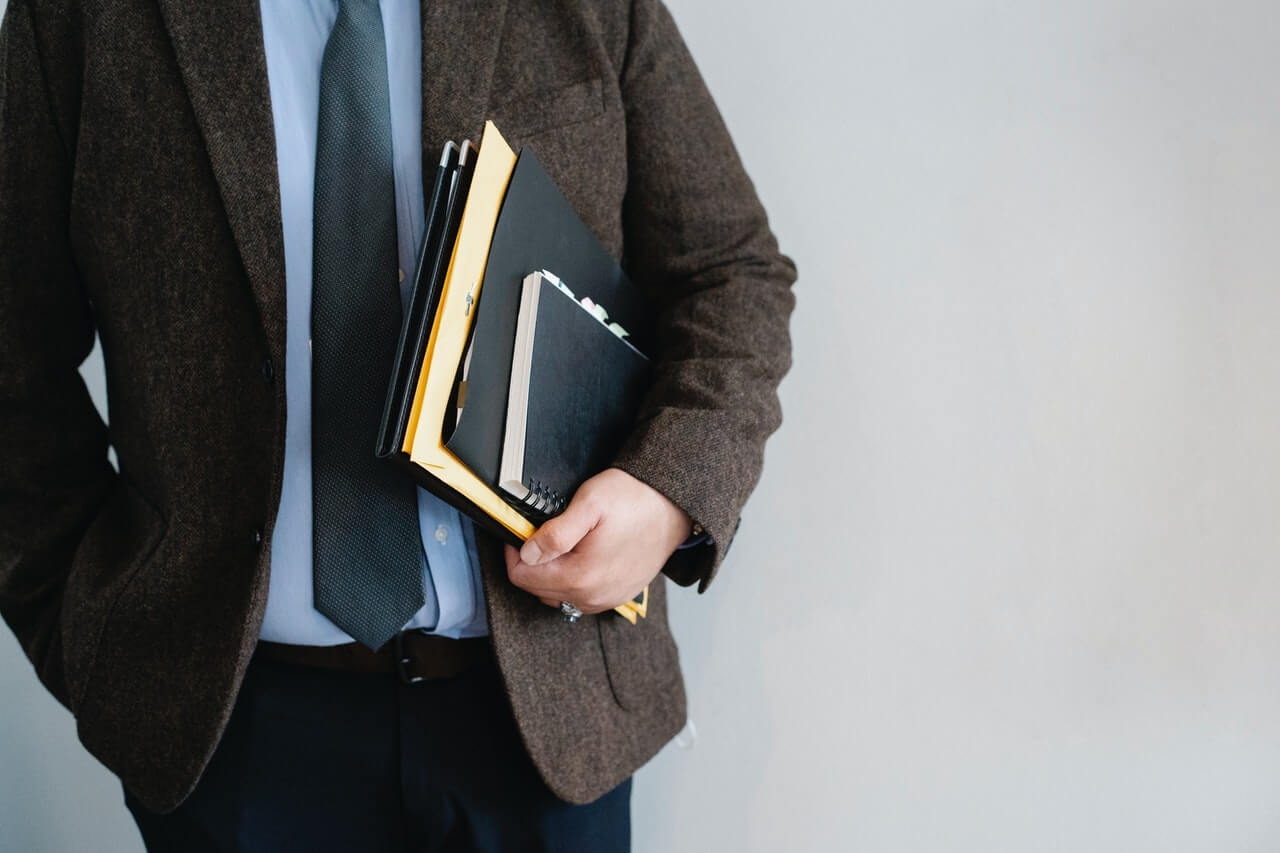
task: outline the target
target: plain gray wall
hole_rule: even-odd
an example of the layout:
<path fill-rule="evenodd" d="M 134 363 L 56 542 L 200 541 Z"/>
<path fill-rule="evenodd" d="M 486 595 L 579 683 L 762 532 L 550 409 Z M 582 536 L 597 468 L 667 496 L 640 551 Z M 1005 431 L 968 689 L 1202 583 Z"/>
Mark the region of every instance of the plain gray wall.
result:
<path fill-rule="evenodd" d="M 1280 157 L 1280 7 L 1268 2 L 935 0 L 713 4 L 674 0 L 671 5 L 723 111 L 786 249 L 799 263 L 794 369 L 782 388 L 786 425 L 769 446 L 766 471 L 723 572 L 707 596 L 676 590 L 671 603 L 698 734 L 690 749 L 672 745 L 638 775 L 634 800 L 636 850 L 656 851 L 1274 851 L 1280 848 L 1280 531 L 1280 346 Z M 75 745 L 71 719 L 42 693 L 9 635 L 0 640 L 0 848 L 7 851 L 139 849 L 113 779 Z"/>

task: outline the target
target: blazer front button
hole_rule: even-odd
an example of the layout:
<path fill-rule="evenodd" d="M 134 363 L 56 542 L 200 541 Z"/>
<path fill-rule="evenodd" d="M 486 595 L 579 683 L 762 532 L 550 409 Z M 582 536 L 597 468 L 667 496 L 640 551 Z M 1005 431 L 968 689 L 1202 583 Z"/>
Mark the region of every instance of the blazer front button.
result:
<path fill-rule="evenodd" d="M 271 359 L 269 357 L 264 359 L 262 366 L 262 374 L 264 382 L 268 385 L 272 384 L 274 377 L 274 371 Z"/>
<path fill-rule="evenodd" d="M 252 538 L 254 546 L 260 546 L 262 542 L 262 531 L 258 528 L 254 528 L 252 532 Z"/>

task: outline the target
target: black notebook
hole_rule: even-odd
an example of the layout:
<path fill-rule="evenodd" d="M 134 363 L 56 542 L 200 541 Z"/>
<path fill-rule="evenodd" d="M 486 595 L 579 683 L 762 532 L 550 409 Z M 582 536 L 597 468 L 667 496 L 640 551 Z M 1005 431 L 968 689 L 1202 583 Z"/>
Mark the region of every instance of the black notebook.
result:
<path fill-rule="evenodd" d="M 586 226 L 552 180 L 530 148 L 521 150 L 496 224 L 486 264 L 469 357 L 465 393 L 456 427 L 445 446 L 489 486 L 498 489 L 516 326 L 523 280 L 531 271 L 547 269 L 607 308 L 613 318 L 630 332 L 633 343 L 643 352 L 651 352 L 652 312 L 642 291 L 630 281 L 617 261 Z"/>
<path fill-rule="evenodd" d="M 551 273 L 535 271 L 523 280 L 515 333 L 499 480 L 500 489 L 533 518 L 558 514 L 583 480 L 605 469 L 625 439 L 651 378 L 650 361 L 625 338 L 625 328 L 607 316 L 607 308 L 582 299 Z"/>

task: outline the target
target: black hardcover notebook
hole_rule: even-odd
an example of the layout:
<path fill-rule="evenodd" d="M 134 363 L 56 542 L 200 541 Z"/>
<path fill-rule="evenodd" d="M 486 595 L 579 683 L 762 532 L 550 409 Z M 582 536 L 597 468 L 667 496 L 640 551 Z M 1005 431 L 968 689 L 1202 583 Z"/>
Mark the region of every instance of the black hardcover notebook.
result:
<path fill-rule="evenodd" d="M 544 518 L 559 513 L 582 481 L 604 469 L 629 433 L 638 406 L 651 381 L 650 361 L 592 310 L 553 275 L 537 271 L 524 278 L 515 334 L 499 485 L 517 507 L 532 517 Z"/>
<path fill-rule="evenodd" d="M 558 189 L 529 147 L 520 152 L 491 241 L 471 344 L 465 395 L 456 427 L 445 446 L 483 480 L 498 490 L 516 325 L 523 280 L 531 271 L 547 269 L 608 309 L 611 318 L 630 332 L 630 340 L 643 352 L 650 351 L 652 313 L 641 289 L 630 281 L 615 258 L 602 245 Z"/>

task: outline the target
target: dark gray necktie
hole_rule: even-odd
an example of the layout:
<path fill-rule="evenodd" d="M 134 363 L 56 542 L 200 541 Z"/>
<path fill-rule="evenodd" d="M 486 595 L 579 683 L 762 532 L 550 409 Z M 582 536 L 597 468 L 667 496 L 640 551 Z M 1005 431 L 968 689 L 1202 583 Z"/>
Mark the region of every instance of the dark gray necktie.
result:
<path fill-rule="evenodd" d="M 340 0 L 338 16 L 324 51 L 321 73 L 314 206 L 314 259 L 312 305 L 312 444 L 315 608 L 363 644 L 376 650 L 391 638 L 424 603 L 421 547 L 414 485 L 404 474 L 374 456 L 374 445 L 401 320 L 391 127 L 386 52 L 378 0 Z"/>

